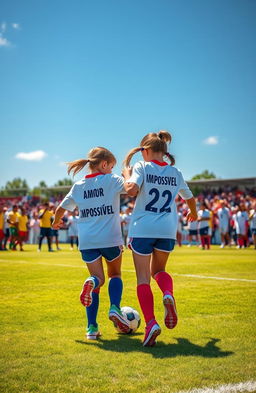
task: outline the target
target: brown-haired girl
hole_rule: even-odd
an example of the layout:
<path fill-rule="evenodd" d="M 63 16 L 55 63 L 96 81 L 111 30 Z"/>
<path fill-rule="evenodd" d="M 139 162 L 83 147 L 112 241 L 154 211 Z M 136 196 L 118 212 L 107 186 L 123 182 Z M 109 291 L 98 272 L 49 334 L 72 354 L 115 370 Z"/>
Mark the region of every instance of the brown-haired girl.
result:
<path fill-rule="evenodd" d="M 177 213 L 175 199 L 178 193 L 187 202 L 189 209 L 187 220 L 196 220 L 197 216 L 195 200 L 180 171 L 174 167 L 175 159 L 167 150 L 167 143 L 173 139 L 167 131 L 160 131 L 156 133 L 149 133 L 142 140 L 139 147 L 132 149 L 125 158 L 123 174 L 125 179 L 125 189 L 130 196 L 137 196 L 136 201 L 129 228 L 130 248 L 132 249 L 137 278 L 137 295 L 144 317 L 146 325 L 143 346 L 153 346 L 157 337 L 162 331 L 155 319 L 153 294 L 150 285 L 151 276 L 155 279 L 163 294 L 163 301 L 165 312 L 165 326 L 170 329 L 174 328 L 177 323 L 177 314 L 173 291 L 173 281 L 171 277 L 165 270 L 169 254 L 174 248 L 177 226 Z M 129 163 L 136 152 L 141 152 L 144 160 L 137 162 L 132 169 Z M 164 160 L 164 156 L 170 161 L 170 165 Z"/>
<path fill-rule="evenodd" d="M 68 173 L 72 172 L 75 174 L 82 170 L 88 164 L 90 173 L 81 180 L 76 182 L 56 210 L 53 228 L 59 228 L 61 223 L 61 219 L 66 210 L 73 211 L 77 206 L 79 210 L 78 231 L 79 250 L 81 251 L 82 259 L 86 262 L 90 275 L 85 282 L 80 297 L 80 301 L 86 308 L 88 322 L 87 331 L 87 339 L 92 340 L 97 339 L 100 335 L 97 322 L 97 315 L 99 303 L 99 291 L 105 280 L 104 272 L 102 262 L 102 257 L 106 259 L 109 282 L 109 292 L 110 302 L 109 319 L 115 323 L 121 332 L 128 333 L 130 329 L 120 310 L 120 305 L 123 287 L 121 277 L 121 247 L 123 243 L 122 238 L 119 214 L 120 208 L 120 194 L 123 190 L 123 186 L 124 182 L 122 178 L 111 173 L 116 161 L 114 156 L 108 149 L 101 147 L 96 147 L 89 152 L 87 158 L 78 160 L 68 163 Z"/>

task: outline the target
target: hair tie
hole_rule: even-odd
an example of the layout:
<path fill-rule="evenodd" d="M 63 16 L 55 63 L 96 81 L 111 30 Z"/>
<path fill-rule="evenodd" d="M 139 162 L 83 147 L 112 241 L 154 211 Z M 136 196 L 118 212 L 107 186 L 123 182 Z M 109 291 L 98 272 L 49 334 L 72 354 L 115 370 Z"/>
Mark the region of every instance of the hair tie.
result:
<path fill-rule="evenodd" d="M 142 147 L 141 149 L 140 147 L 140 151 L 144 151 L 146 149 Z"/>

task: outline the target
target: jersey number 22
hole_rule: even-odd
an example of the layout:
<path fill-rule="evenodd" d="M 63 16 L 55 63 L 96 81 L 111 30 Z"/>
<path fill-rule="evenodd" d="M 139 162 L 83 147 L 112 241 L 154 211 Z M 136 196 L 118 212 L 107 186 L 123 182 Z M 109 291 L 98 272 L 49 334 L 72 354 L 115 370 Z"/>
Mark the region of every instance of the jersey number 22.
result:
<path fill-rule="evenodd" d="M 163 191 L 161 196 L 164 198 L 166 198 L 166 200 L 163 206 L 159 209 L 156 207 L 153 206 L 158 202 L 158 201 L 160 197 L 160 193 L 158 189 L 154 188 L 152 188 L 149 192 L 150 195 L 154 195 L 153 199 L 146 205 L 145 210 L 157 213 L 159 211 L 160 213 L 165 212 L 171 212 L 171 208 L 169 206 L 171 202 L 172 198 L 172 193 L 168 190 Z"/>

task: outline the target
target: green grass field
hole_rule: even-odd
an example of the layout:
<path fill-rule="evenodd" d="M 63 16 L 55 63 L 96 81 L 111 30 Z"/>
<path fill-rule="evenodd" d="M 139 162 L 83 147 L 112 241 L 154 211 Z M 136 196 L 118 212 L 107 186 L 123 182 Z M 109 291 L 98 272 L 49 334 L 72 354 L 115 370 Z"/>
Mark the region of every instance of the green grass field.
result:
<path fill-rule="evenodd" d="M 1 290 L 1 376 L 0 391 L 9 393 L 32 392 L 63 393 L 70 392 L 117 393 L 134 392 L 169 393 L 196 388 L 255 380 L 255 324 L 256 252 L 252 248 L 243 250 L 213 248 L 209 251 L 203 251 L 197 248 L 176 248 L 169 258 L 168 271 L 173 274 L 179 319 L 177 327 L 173 330 L 166 329 L 163 323 L 163 310 L 161 302 L 161 294 L 154 281 L 152 285 L 155 296 L 155 310 L 157 319 L 163 329 L 155 348 L 143 348 L 141 343 L 143 338 L 144 322 L 135 334 L 130 336 L 118 335 L 108 319 L 109 304 L 106 283 L 101 292 L 99 315 L 99 323 L 102 336 L 98 342 L 87 342 L 85 338 L 85 310 L 79 302 L 80 289 L 88 273 L 78 252 L 69 250 L 68 245 L 62 245 L 62 251 L 51 253 L 44 251 L 38 254 L 35 246 L 25 245 L 26 252 L 0 252 Z M 136 296 L 136 282 L 131 253 L 125 250 L 123 257 L 123 273 L 124 289 L 122 305 L 129 305 L 140 311 Z M 217 276 L 226 280 L 216 280 Z M 213 278 L 201 278 L 195 275 Z"/>

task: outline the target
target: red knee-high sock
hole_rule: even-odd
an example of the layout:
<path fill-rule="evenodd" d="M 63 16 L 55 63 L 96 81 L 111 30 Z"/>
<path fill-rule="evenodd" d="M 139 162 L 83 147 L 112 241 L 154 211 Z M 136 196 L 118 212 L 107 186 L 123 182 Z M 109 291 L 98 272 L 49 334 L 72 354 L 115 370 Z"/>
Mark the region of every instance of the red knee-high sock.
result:
<path fill-rule="evenodd" d="M 172 278 L 168 273 L 164 271 L 159 271 L 161 272 L 156 273 L 154 277 L 159 287 L 165 296 L 166 293 L 167 294 L 173 294 L 173 282 Z"/>
<path fill-rule="evenodd" d="M 241 248 L 243 245 L 243 239 L 240 237 L 238 237 L 237 242 L 238 240 L 238 244 Z"/>
<path fill-rule="evenodd" d="M 205 246 L 205 240 L 204 236 L 201 236 L 201 242 L 203 249 Z"/>
<path fill-rule="evenodd" d="M 146 324 L 153 319 L 155 319 L 154 312 L 154 303 L 153 294 L 151 290 L 151 288 L 149 284 L 141 284 L 137 286 L 137 294 L 140 305 Z"/>

